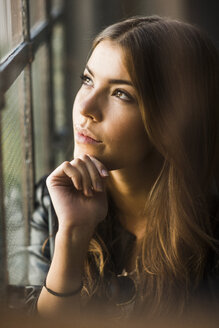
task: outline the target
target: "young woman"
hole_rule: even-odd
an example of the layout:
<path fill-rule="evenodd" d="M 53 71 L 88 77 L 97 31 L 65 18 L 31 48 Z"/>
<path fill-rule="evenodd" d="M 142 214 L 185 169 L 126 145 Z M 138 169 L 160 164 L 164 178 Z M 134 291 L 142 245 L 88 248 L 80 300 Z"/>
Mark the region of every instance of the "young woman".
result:
<path fill-rule="evenodd" d="M 37 208 L 32 221 L 32 240 L 30 248 L 30 280 L 34 286 L 37 280 L 46 278 L 40 293 L 34 288 L 29 301 L 35 304 L 39 313 L 46 316 L 64 313 L 78 307 L 86 308 L 94 305 L 101 311 L 114 310 L 124 314 L 138 313 L 159 315 L 184 313 L 195 304 L 203 303 L 210 306 L 219 299 L 219 262 L 217 258 L 217 222 L 218 194 L 216 186 L 219 95 L 219 59 L 217 51 L 209 39 L 196 28 L 188 24 L 169 19 L 154 17 L 134 17 L 110 26 L 100 33 L 94 41 L 91 53 L 81 78 L 82 84 L 73 105 L 74 159 L 70 162 L 64 162 L 49 175 L 46 181 L 49 196 L 43 179 L 37 189 Z M 41 247 L 49 234 L 49 238 L 42 252 Z"/>

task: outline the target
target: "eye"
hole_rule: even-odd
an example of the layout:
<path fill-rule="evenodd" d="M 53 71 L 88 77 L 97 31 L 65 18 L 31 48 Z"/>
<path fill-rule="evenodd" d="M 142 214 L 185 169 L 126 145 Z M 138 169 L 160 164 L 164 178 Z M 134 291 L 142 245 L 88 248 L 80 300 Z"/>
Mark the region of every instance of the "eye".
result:
<path fill-rule="evenodd" d="M 120 89 L 116 89 L 113 93 L 112 95 L 115 96 L 120 99 L 124 101 L 130 102 L 133 101 L 133 97 L 126 91 Z"/>
<path fill-rule="evenodd" d="M 90 86 L 94 85 L 93 84 L 93 82 L 91 78 L 84 74 L 81 74 L 80 79 L 81 77 L 82 84 Z"/>

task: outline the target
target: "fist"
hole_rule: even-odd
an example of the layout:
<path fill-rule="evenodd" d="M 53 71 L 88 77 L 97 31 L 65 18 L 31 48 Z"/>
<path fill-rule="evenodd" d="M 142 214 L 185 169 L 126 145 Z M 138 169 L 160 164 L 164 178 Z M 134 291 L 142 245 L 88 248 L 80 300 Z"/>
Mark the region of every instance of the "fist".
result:
<path fill-rule="evenodd" d="M 95 158 L 88 155 L 83 155 L 82 157 L 76 158 L 70 162 L 65 161 L 49 175 L 46 182 L 59 222 L 59 228 L 72 229 L 79 226 L 83 226 L 87 228 L 91 227 L 92 229 L 102 220 L 106 217 L 108 208 L 105 183 L 108 175 L 109 175 L 107 170 L 103 164 Z"/>

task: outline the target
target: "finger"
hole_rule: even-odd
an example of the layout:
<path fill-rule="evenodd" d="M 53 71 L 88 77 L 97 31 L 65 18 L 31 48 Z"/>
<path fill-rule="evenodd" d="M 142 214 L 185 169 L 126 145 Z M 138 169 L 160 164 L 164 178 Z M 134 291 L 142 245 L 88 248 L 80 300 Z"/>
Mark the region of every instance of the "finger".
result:
<path fill-rule="evenodd" d="M 96 166 L 92 160 L 91 160 L 89 156 L 84 154 L 80 157 L 84 162 L 85 163 L 91 179 L 94 190 L 98 192 L 102 192 L 104 189 L 102 179 Z"/>
<path fill-rule="evenodd" d="M 47 179 L 47 186 L 53 186 L 68 185 L 71 179 L 71 181 L 76 189 L 81 190 L 82 188 L 82 181 L 81 174 L 77 169 L 77 168 L 72 166 L 69 161 L 65 161 L 50 174 Z"/>
<path fill-rule="evenodd" d="M 105 166 L 98 160 L 94 157 L 88 154 L 87 155 L 95 165 L 98 171 L 102 178 L 103 177 L 108 177 L 109 175 L 109 173 Z"/>
<path fill-rule="evenodd" d="M 76 167 L 79 172 L 80 172 L 83 189 L 84 195 L 89 197 L 92 196 L 93 196 L 93 190 L 92 181 L 86 164 L 81 158 L 77 158 L 70 162 L 73 167 Z"/>

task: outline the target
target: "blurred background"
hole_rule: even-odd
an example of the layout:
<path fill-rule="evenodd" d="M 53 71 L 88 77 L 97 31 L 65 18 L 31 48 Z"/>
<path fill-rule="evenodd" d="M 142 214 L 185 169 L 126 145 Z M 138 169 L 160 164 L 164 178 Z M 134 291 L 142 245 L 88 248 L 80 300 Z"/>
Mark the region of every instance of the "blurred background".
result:
<path fill-rule="evenodd" d="M 219 0 L 108 0 L 0 0 L 0 298 L 11 307 L 18 307 L 23 296 L 23 287 L 29 283 L 27 276 L 27 256 L 26 247 L 29 242 L 29 220 L 34 207 L 34 185 L 43 175 L 47 174 L 62 161 L 71 159 L 73 150 L 72 123 L 71 117 L 73 100 L 80 85 L 80 77 L 94 36 L 106 26 L 121 19 L 136 15 L 158 15 L 171 17 L 195 24 L 205 30 L 218 47 L 219 43 Z"/>

